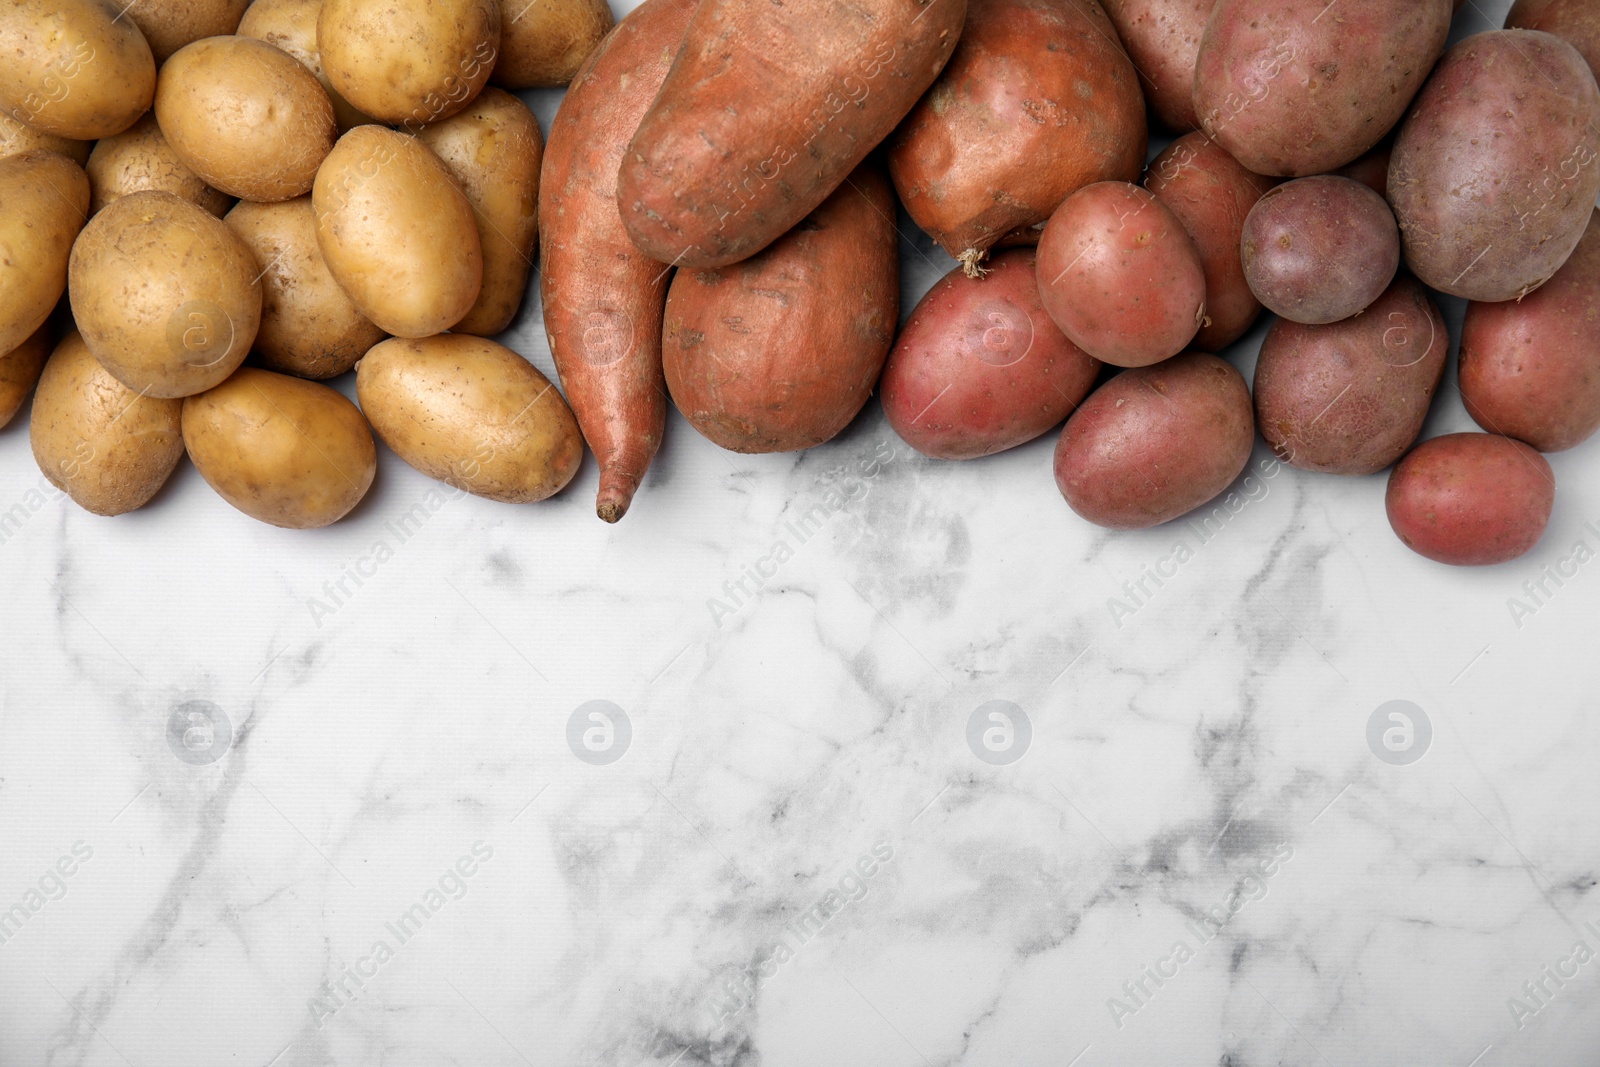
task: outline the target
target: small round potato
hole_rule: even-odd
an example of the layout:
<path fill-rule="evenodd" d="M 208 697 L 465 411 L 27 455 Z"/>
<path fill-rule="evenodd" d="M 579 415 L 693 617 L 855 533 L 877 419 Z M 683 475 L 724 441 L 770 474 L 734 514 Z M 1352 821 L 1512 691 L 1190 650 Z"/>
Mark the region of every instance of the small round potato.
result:
<path fill-rule="evenodd" d="M 92 219 L 73 247 L 69 272 L 69 290 L 74 317 L 89 347 L 116 378 L 139 393 L 159 397 L 181 397 L 207 390 L 229 376 L 245 358 L 257 332 L 261 306 L 260 269 L 248 247 L 216 217 L 184 199 L 163 191 L 143 191 L 119 198 Z"/>
<path fill-rule="evenodd" d="M 256 38 L 281 49 L 300 61 L 317 78 L 333 105 L 338 128 L 341 133 L 356 126 L 373 123 L 372 118 L 360 112 L 334 90 L 325 73 L 317 45 L 317 23 L 323 0 L 253 0 L 239 23 L 237 33 L 241 36 Z"/>
<path fill-rule="evenodd" d="M 183 441 L 193 462 L 207 482 L 231 505 L 255 519 L 285 528 L 305 529 L 323 527 L 343 517 L 365 496 L 376 474 L 376 451 L 371 432 L 359 409 L 341 394 L 325 385 L 246 366 L 215 388 L 184 400 L 182 414 Z"/>
<path fill-rule="evenodd" d="M 1100 182 L 1073 193 L 1057 208 L 1043 231 L 1038 248 L 1038 278 L 1043 306 L 1064 334 L 1088 354 L 1115 366 L 1139 368 L 1177 355 L 1194 337 L 1205 319 L 1206 284 L 1204 270 L 1195 244 L 1176 214 L 1151 192 L 1124 182 Z"/>
<path fill-rule="evenodd" d="M 183 47 L 163 66 L 155 98 L 155 113 L 163 133 L 182 161 L 212 186 L 234 196 L 253 201 L 280 201 L 309 193 L 318 168 L 331 149 L 337 134 L 333 106 L 314 75 L 299 61 L 277 48 L 251 37 L 230 36 L 205 39 Z"/>
<path fill-rule="evenodd" d="M 125 13 L 140 29 L 150 46 L 158 67 L 177 51 L 192 42 L 205 38 L 233 34 L 251 0 L 121 0 Z"/>
<path fill-rule="evenodd" d="M 453 326 L 453 331 L 492 337 L 508 328 L 522 304 L 538 238 L 538 193 L 543 144 L 536 117 L 516 96 L 490 87 L 454 117 L 423 128 L 417 135 L 444 163 L 472 205 L 483 255 L 483 284 L 473 308 Z"/>
<path fill-rule="evenodd" d="M 122 4 L 106 0 L 7 0 L 0 8 L 0 98 L 0 110 L 40 131 L 78 140 L 91 140 L 122 132 L 150 107 L 156 84 L 156 64 L 147 41 L 131 19 L 122 18 Z"/>
<path fill-rule="evenodd" d="M 233 202 L 233 198 L 209 186 L 185 164 L 167 142 L 153 114 L 147 114 L 123 133 L 97 141 L 89 158 L 86 169 L 91 188 L 91 214 L 97 213 L 108 204 L 127 194 L 144 190 L 159 190 L 169 192 L 193 203 L 218 217 L 226 213 Z"/>
<path fill-rule="evenodd" d="M 417 139 L 376 126 L 361 126 L 343 135 L 318 172 L 313 191 L 318 243 L 330 271 L 365 316 L 386 332 L 401 337 L 426 338 L 454 326 L 476 303 L 483 281 L 483 255 L 472 205 L 438 157 Z"/>
<path fill-rule="evenodd" d="M 88 141 L 71 139 L 44 132 L 19 121 L 0 110 L 0 159 L 35 149 L 42 149 L 56 152 L 83 166 L 88 160 L 93 144 Z"/>
<path fill-rule="evenodd" d="M 59 344 L 43 370 L 30 417 L 30 437 L 34 456 L 45 477 L 87 511 L 108 516 L 135 510 L 149 501 L 166 482 L 184 454 L 180 422 L 182 400 L 141 396 L 110 376 L 74 330 Z"/>
<path fill-rule="evenodd" d="M 1344 319 L 1363 311 L 1388 288 L 1398 270 L 1401 252 L 1398 226 L 1385 200 L 1369 187 L 1348 177 L 1324 175 L 1292 180 L 1264 194 L 1246 218 L 1240 242 L 1240 258 L 1249 287 L 1265 307 L 1284 318 L 1305 324 L 1326 324 Z"/>
<path fill-rule="evenodd" d="M 486 83 L 500 51 L 501 31 L 499 0 L 324 0 L 318 22 L 318 44 L 324 69 L 334 88 L 355 107 L 383 122 L 419 126 L 451 116 L 470 103 Z"/>
<path fill-rule="evenodd" d="M 1458 433 L 1430 439 L 1409 453 L 1391 473 L 1386 492 L 1386 510 L 1393 530 L 1408 547 L 1431 560 L 1452 565 L 1488 565 L 1516 559 L 1534 547 L 1542 537 L 1553 509 L 1555 486 L 1552 468 L 1541 454 L 1524 443 L 1494 434 Z"/>
<path fill-rule="evenodd" d="M 577 474 L 584 442 L 569 406 L 546 377 L 519 354 L 489 339 L 450 333 L 419 340 L 395 338 L 376 345 L 358 364 L 358 400 L 379 437 L 406 462 L 426 475 L 479 496 L 511 503 L 540 502 L 562 489 Z"/>
<path fill-rule="evenodd" d="M 52 331 L 48 322 L 10 353 L 0 355 L 0 429 L 9 424 L 37 382 L 49 352 Z"/>
<path fill-rule="evenodd" d="M 606 0 L 500 0 L 502 44 L 490 78 L 493 83 L 507 89 L 564 87 L 570 83 L 580 66 L 616 22 Z"/>
<path fill-rule="evenodd" d="M 36 149 L 0 160 L 0 352 L 11 352 L 46 322 L 66 287 L 68 258 L 86 219 L 90 202 L 90 184 L 81 167 L 65 157 L 49 150 Z"/>
<path fill-rule="evenodd" d="M 254 347 L 256 358 L 269 369 L 312 379 L 327 379 L 349 371 L 367 350 L 384 338 L 384 332 L 365 318 L 329 272 L 316 240 L 315 216 L 309 195 L 273 204 L 242 201 L 223 220 L 252 251 L 262 268 L 262 316 Z"/>

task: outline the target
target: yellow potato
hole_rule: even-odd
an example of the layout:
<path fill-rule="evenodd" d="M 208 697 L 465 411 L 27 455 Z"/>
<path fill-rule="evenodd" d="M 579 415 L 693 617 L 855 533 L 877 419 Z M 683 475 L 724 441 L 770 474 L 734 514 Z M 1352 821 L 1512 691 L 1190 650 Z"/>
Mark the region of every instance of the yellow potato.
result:
<path fill-rule="evenodd" d="M 163 486 L 184 454 L 180 422 L 182 400 L 141 396 L 114 379 L 93 356 L 77 332 L 72 332 L 56 347 L 41 375 L 30 418 L 30 436 L 34 456 L 46 478 L 86 510 L 102 515 L 119 515 L 145 505 Z"/>
<path fill-rule="evenodd" d="M 178 156 L 210 185 L 241 199 L 270 202 L 290 199 L 308 192 L 321 163 L 333 146 L 337 133 L 332 104 L 313 73 L 287 53 L 254 38 L 235 36 L 204 39 L 182 48 L 163 66 L 153 106 L 162 131 Z"/>
<path fill-rule="evenodd" d="M 384 332 L 364 317 L 330 274 L 317 244 L 314 212 L 309 195 L 288 201 L 268 204 L 241 201 L 223 220 L 244 241 L 262 267 L 262 315 L 253 350 L 260 362 L 270 369 L 312 379 L 332 378 L 349 370 L 369 348 L 384 338 Z"/>
<path fill-rule="evenodd" d="M 91 189 L 91 214 L 97 213 L 108 204 L 127 194 L 144 190 L 160 190 L 172 193 L 220 217 L 230 208 L 233 198 L 209 186 L 180 159 L 165 139 L 153 115 L 147 114 L 123 133 L 97 141 L 89 158 L 86 169 Z"/>
<path fill-rule="evenodd" d="M 483 283 L 478 299 L 470 311 L 453 327 L 454 331 L 489 336 L 502 332 L 510 325 L 522 303 L 537 241 L 539 176 L 544 143 L 535 116 L 517 97 L 491 87 L 457 115 L 419 130 L 418 138 L 435 152 L 455 179 L 473 207 L 483 255 Z"/>
<path fill-rule="evenodd" d="M 484 88 L 500 47 L 500 0 L 324 0 L 318 22 L 318 44 L 325 72 L 334 88 L 358 109 L 386 123 L 420 125 L 446 118 L 463 108 Z"/>
<path fill-rule="evenodd" d="M 546 377 L 517 353 L 493 341 L 464 334 L 446 334 L 418 340 L 394 338 L 381 343 L 369 351 L 357 367 L 358 400 L 379 437 L 405 461 L 424 474 L 480 496 L 513 503 L 540 501 L 561 490 L 577 474 L 584 443 L 571 409 Z"/>
<path fill-rule="evenodd" d="M 89 140 L 122 132 L 150 107 L 156 83 L 156 64 L 145 38 L 131 19 L 121 18 L 121 6 L 108 0 L 6 0 L 0 7 L 0 94 L 0 111 L 39 130 L 67 138 Z"/>
<path fill-rule="evenodd" d="M 320 169 L 312 192 L 319 246 L 331 273 L 365 316 L 386 332 L 401 337 L 427 337 L 452 327 L 474 306 L 483 280 L 483 257 L 471 204 L 438 157 L 417 139 L 377 126 L 362 126 L 343 135 Z"/>
<path fill-rule="evenodd" d="M 297 59 L 313 73 L 332 102 L 339 131 L 343 132 L 355 126 L 372 123 L 373 119 L 351 105 L 333 89 L 325 73 L 317 44 L 317 21 L 323 0 L 253 0 L 236 29 L 239 35 L 258 39 L 281 49 Z"/>
<path fill-rule="evenodd" d="M 366 495 L 376 472 L 376 451 L 370 430 L 360 411 L 340 393 L 324 385 L 246 366 L 213 390 L 185 399 L 182 414 L 183 439 L 192 461 L 208 483 L 231 505 L 254 518 L 281 527 L 302 529 L 326 526 L 347 514 Z"/>
<path fill-rule="evenodd" d="M 90 221 L 73 248 L 69 270 L 69 290 L 74 318 L 90 349 L 116 378 L 136 391 L 158 397 L 182 397 L 208 389 L 229 376 L 245 357 L 257 332 L 261 305 L 260 269 L 248 247 L 219 219 L 184 199 L 163 191 L 142 191 L 115 200 Z"/>
<path fill-rule="evenodd" d="M 158 65 L 187 44 L 203 38 L 233 34 L 251 0 L 132 0 L 123 4 L 126 18 L 132 19 L 146 38 Z"/>
<path fill-rule="evenodd" d="M 605 0 L 501 0 L 502 34 L 500 53 L 491 76 L 492 83 L 511 89 L 567 86 L 584 61 L 616 22 Z"/>
<path fill-rule="evenodd" d="M 0 112 L 0 159 L 34 149 L 42 149 L 54 151 L 72 160 L 81 166 L 87 162 L 92 146 L 92 142 L 67 138 L 43 132 Z"/>
<path fill-rule="evenodd" d="M 38 149 L 0 160 L 0 352 L 8 352 L 20 345 L 46 321 L 66 287 L 69 255 L 87 217 L 90 200 L 89 182 L 80 166 L 56 152 Z"/>
<path fill-rule="evenodd" d="M 10 353 L 0 355 L 0 429 L 9 424 L 37 382 L 50 350 L 51 330 L 48 322 Z"/>

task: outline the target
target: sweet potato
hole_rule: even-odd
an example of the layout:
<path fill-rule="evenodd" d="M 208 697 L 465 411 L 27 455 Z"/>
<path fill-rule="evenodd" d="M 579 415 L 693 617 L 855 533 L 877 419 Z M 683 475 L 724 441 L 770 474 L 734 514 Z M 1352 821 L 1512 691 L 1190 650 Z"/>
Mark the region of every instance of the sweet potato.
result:
<path fill-rule="evenodd" d="M 561 384 L 601 472 L 595 510 L 602 520 L 615 523 L 627 510 L 660 445 L 665 425 L 666 395 L 661 362 L 661 324 L 670 271 L 645 256 L 630 241 L 618 212 L 615 183 L 626 144 L 667 74 L 676 45 L 694 9 L 694 0 L 647 0 L 612 31 L 576 74 L 550 128 L 540 179 L 540 283 L 545 327 Z"/>
<path fill-rule="evenodd" d="M 726 449 L 749 453 L 792 451 L 820 444 L 843 430 L 866 403 L 887 357 L 898 318 L 898 262 L 892 190 L 880 168 L 870 163 L 858 168 L 833 195 L 786 236 L 743 263 L 714 270 L 678 270 L 668 293 L 663 350 L 665 377 L 677 407 L 700 433 Z"/>
<path fill-rule="evenodd" d="M 1555 484 L 1551 467 L 1542 455 L 1524 443 L 1493 434 L 1459 433 L 1430 439 L 1406 456 L 1391 474 L 1386 491 L 1386 510 L 1393 530 L 1408 547 L 1431 560 L 1452 565 L 1486 565 L 1514 560 L 1533 548 L 1542 537 L 1553 508 Z"/>
<path fill-rule="evenodd" d="M 1103 0 L 1103 5 L 1140 74 L 1149 107 L 1161 122 L 1178 133 L 1196 129 L 1198 124 L 1193 101 L 1194 74 L 1200 45 L 1209 17 L 1218 0 Z"/>
<path fill-rule="evenodd" d="M 1145 159 L 1147 129 L 1137 73 L 1096 0 L 970 0 L 968 25 L 951 60 L 893 137 L 888 155 L 889 173 L 911 218 L 949 253 L 970 267 L 1008 232 L 1044 221 L 1065 197 L 1085 185 L 1104 180 L 1136 181 Z"/>
<path fill-rule="evenodd" d="M 633 136 L 619 173 L 618 202 L 629 234 L 639 248 L 661 262 L 693 268 L 716 268 L 743 260 L 774 242 L 826 199 L 906 115 L 948 61 L 964 25 L 966 0 L 701 0 L 665 82 Z"/>

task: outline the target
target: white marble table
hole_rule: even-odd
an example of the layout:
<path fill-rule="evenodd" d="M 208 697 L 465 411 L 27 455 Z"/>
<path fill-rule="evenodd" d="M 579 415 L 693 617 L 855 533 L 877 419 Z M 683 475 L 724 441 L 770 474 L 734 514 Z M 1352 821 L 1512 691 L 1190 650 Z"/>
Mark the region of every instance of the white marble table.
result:
<path fill-rule="evenodd" d="M 115 520 L 92 517 L 42 487 L 21 423 L 0 433 L 0 592 L 9 620 L 0 666 L 0 910 L 0 995 L 0 1064 L 266 1067 L 1000 1065 L 1298 1064 L 1588 1067 L 1600 1061 L 1599 731 L 1594 722 L 1600 565 L 1548 580 L 1579 540 L 1600 546 L 1600 445 L 1552 458 L 1561 490 L 1546 540 L 1523 561 L 1470 572 L 1432 564 L 1408 552 L 1387 529 L 1381 476 L 1351 481 L 1276 468 L 1261 445 L 1227 524 L 1108 535 L 1074 517 L 1050 480 L 1051 437 L 984 462 L 934 464 L 899 442 L 874 403 L 839 440 L 804 455 L 745 457 L 719 452 L 675 416 L 654 474 L 620 526 L 595 520 L 593 460 L 557 500 L 512 508 L 443 490 L 385 452 L 376 488 L 351 518 L 323 532 L 282 532 L 230 510 L 186 464 L 151 507 Z M 950 265 L 924 238 L 905 248 L 908 303 Z M 1451 371 L 1426 433 L 1469 429 Z M 551 371 L 534 302 L 509 342 Z M 1478 0 L 1457 31 L 1497 24 L 1507 3 Z M 1260 330 L 1228 356 L 1250 374 Z"/>

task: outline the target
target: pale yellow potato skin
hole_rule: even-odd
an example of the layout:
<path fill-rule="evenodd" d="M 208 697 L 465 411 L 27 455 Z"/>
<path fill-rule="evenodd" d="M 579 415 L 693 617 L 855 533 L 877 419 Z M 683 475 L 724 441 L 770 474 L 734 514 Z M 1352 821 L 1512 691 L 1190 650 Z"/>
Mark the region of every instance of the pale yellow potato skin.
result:
<path fill-rule="evenodd" d="M 0 356 L 0 429 L 10 423 L 37 382 L 50 350 L 51 332 L 50 325 L 46 323 L 14 350 Z"/>
<path fill-rule="evenodd" d="M 0 111 L 41 131 L 77 140 L 91 140 L 117 133 L 132 125 L 150 106 L 156 85 L 156 62 L 142 33 L 131 19 L 119 18 L 121 7 L 110 0 L 8 0 L 0 8 L 0 92 Z"/>
<path fill-rule="evenodd" d="M 475 304 L 483 282 L 483 255 L 472 206 L 439 157 L 415 138 L 377 126 L 361 126 L 342 136 L 318 173 L 312 192 L 319 247 L 333 276 L 365 316 L 390 335 L 425 338 L 454 326 Z"/>
<path fill-rule="evenodd" d="M 351 511 L 370 488 L 376 469 L 376 450 L 370 430 L 359 409 L 341 394 L 325 385 L 246 366 L 213 390 L 184 399 L 182 417 L 183 440 L 193 463 L 208 483 L 233 507 L 260 521 L 285 528 L 306 529 L 330 525 Z"/>
<path fill-rule="evenodd" d="M 539 179 L 544 145 L 535 116 L 516 96 L 490 87 L 456 116 L 421 129 L 416 136 L 442 160 L 473 207 L 483 255 L 483 283 L 474 307 L 453 327 L 453 331 L 489 336 L 501 333 L 511 324 L 523 301 L 537 243 Z"/>
<path fill-rule="evenodd" d="M 234 201 L 232 197 L 208 185 L 181 160 L 165 139 L 154 116 L 148 113 L 123 133 L 96 141 L 85 168 L 91 185 L 91 214 L 97 213 L 108 204 L 127 194 L 144 190 L 160 190 L 172 193 L 219 217 L 225 214 Z"/>
<path fill-rule="evenodd" d="M 416 126 L 446 118 L 464 108 L 483 88 L 498 57 L 501 35 L 499 0 L 324 0 L 319 16 L 317 41 L 325 72 L 336 91 L 357 108 L 383 122 Z"/>
<path fill-rule="evenodd" d="M 253 37 L 212 37 L 183 47 L 163 66 L 153 106 L 162 131 L 178 156 L 210 185 L 240 199 L 271 202 L 289 199 L 309 192 L 319 166 L 334 144 L 337 132 L 332 103 L 313 74 L 304 65 L 284 51 Z"/>
<path fill-rule="evenodd" d="M 0 158 L 10 157 L 34 149 L 42 149 L 56 152 L 83 166 L 88 160 L 93 144 L 88 141 L 65 138 L 39 130 L 0 112 Z"/>
<path fill-rule="evenodd" d="M 323 0 L 253 0 L 238 25 L 237 34 L 262 40 L 283 50 L 304 64 L 319 81 L 333 104 L 338 128 L 341 133 L 356 126 L 373 123 L 373 119 L 359 111 L 334 90 L 325 73 L 317 45 L 317 22 Z"/>
<path fill-rule="evenodd" d="M 577 472 L 584 444 L 574 416 L 562 396 L 539 370 L 513 350 L 490 340 L 462 334 L 446 334 L 418 340 L 395 338 L 376 345 L 357 366 L 358 401 L 378 436 L 406 462 L 428 476 L 477 495 L 504 502 L 523 503 L 546 499 L 567 485 Z"/>
<path fill-rule="evenodd" d="M 508 89 L 567 86 L 581 65 L 616 23 L 606 0 L 501 0 L 501 48 L 490 82 Z"/>
<path fill-rule="evenodd" d="M 87 511 L 108 516 L 135 510 L 149 501 L 166 482 L 184 454 L 180 422 L 182 401 L 139 395 L 113 378 L 92 354 L 76 330 L 59 343 L 39 379 L 30 419 L 30 439 L 35 458 L 45 477 Z"/>
<path fill-rule="evenodd" d="M 61 154 L 39 148 L 0 160 L 0 353 L 16 349 L 46 321 L 65 290 L 70 252 L 87 218 L 90 201 L 90 184 L 82 168 Z"/>
<path fill-rule="evenodd" d="M 203 38 L 233 34 L 251 0 L 133 0 L 120 4 L 126 9 L 126 16 L 137 25 L 147 40 L 158 66 L 178 50 L 192 42 Z"/>
<path fill-rule="evenodd" d="M 269 204 L 241 201 L 223 220 L 252 251 L 262 270 L 262 314 L 254 346 L 255 358 L 268 369 L 311 379 L 327 379 L 349 371 L 367 350 L 384 338 L 384 332 L 362 315 L 328 270 L 316 240 L 314 211 L 309 196 Z"/>
<path fill-rule="evenodd" d="M 69 271 L 69 290 L 74 318 L 88 346 L 115 377 L 133 390 L 157 397 L 182 397 L 210 389 L 234 371 L 247 355 L 258 328 L 261 305 L 260 269 L 248 247 L 219 219 L 178 196 L 163 191 L 142 191 L 120 198 L 94 216 L 73 247 Z"/>

